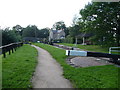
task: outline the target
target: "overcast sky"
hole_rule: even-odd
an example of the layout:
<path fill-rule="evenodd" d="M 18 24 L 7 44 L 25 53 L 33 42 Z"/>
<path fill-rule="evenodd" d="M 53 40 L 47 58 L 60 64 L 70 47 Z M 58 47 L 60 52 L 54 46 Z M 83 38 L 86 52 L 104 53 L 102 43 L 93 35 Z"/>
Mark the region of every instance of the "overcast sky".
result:
<path fill-rule="evenodd" d="M 8 27 L 12 27 L 16 25 L 17 24 L 21 25 L 22 27 L 26 27 L 28 25 L 34 25 L 38 26 L 39 29 L 47 27 L 52 28 L 52 26 L 55 22 L 60 21 L 64 21 L 67 26 L 70 26 L 75 15 L 77 15 L 78 17 L 80 9 L 84 8 L 85 4 L 89 4 L 87 3 L 92 1 L 90 0 L 0 0 L 0 26 L 3 28 Z"/>

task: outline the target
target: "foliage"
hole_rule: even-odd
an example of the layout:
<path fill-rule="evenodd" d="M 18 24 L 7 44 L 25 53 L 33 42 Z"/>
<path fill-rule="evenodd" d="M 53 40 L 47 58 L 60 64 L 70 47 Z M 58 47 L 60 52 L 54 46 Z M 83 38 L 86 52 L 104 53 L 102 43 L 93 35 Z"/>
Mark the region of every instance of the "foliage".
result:
<path fill-rule="evenodd" d="M 80 14 L 82 15 L 82 18 L 84 22 L 84 31 L 87 32 L 92 32 L 94 35 L 95 36 L 90 39 L 92 40 L 98 44 L 101 45 L 113 46 L 117 46 L 120 42 L 119 38 L 120 38 L 119 34 L 120 24 L 120 2 L 118 3 L 119 2 L 114 3 L 116 2 L 93 2 L 86 5 L 84 9 L 80 10 Z"/>
<path fill-rule="evenodd" d="M 6 30 L 2 30 L 2 45 L 5 45 L 16 42 L 19 42 L 21 39 L 20 35 L 17 35 L 14 30 L 9 30 L 9 28 L 4 29 Z"/>
<path fill-rule="evenodd" d="M 38 36 L 37 32 L 38 34 L 38 30 L 37 26 L 33 25 L 28 25 L 27 27 L 23 29 L 23 37 L 37 37 Z"/>
<path fill-rule="evenodd" d="M 12 43 L 13 43 L 21 41 L 22 37 L 22 30 L 23 28 L 19 25 L 14 26 L 12 29 L 7 28 L 3 29 L 2 30 L 2 45 L 6 45 Z"/>
<path fill-rule="evenodd" d="M 62 40 L 63 43 L 73 43 L 73 36 L 72 38 L 69 34 L 65 39 Z"/>
<path fill-rule="evenodd" d="M 69 31 L 66 26 L 64 22 L 63 21 L 59 21 L 54 24 L 53 25 L 53 29 L 58 30 L 64 30 L 65 32 L 66 37 L 69 33 Z"/>
<path fill-rule="evenodd" d="M 76 15 L 73 19 L 73 23 L 72 26 L 68 27 L 66 27 L 65 23 L 63 21 L 59 21 L 54 24 L 53 25 L 53 29 L 60 30 L 64 30 L 65 32 L 66 37 L 65 42 L 67 41 L 68 43 L 68 37 L 72 37 L 73 39 L 73 43 L 75 42 L 75 38 L 77 37 L 81 38 L 82 36 L 82 34 L 92 33 L 94 35 L 86 38 L 88 39 L 86 40 L 92 41 L 93 44 L 97 44 L 103 46 L 116 46 L 120 45 L 120 34 L 119 36 L 120 30 L 120 2 L 92 2 L 87 4 L 84 8 L 80 10 L 80 16 L 82 17 L 78 18 Z M 19 25 L 15 25 L 12 30 L 14 31 L 17 37 L 17 38 L 26 37 L 36 37 L 44 39 L 48 39 L 49 33 L 49 29 L 45 28 L 44 28 L 40 30 L 34 25 L 29 25 L 25 28 L 23 28 Z M 79 39 L 80 40 L 79 43 L 83 40 Z M 11 37 L 14 37 L 14 35 L 12 34 L 13 36 Z M 16 40 L 19 41 L 19 39 Z M 6 42 L 8 41 L 3 41 Z M 5 35 L 4 37 L 6 37 Z"/>
<path fill-rule="evenodd" d="M 80 34 L 80 26 L 78 25 L 74 25 L 74 26 L 69 28 L 70 32 L 69 32 L 71 37 L 75 37 L 74 38 L 78 35 Z"/>
<path fill-rule="evenodd" d="M 73 39 L 72 43 L 75 43 L 76 41 L 75 41 L 77 37 L 77 39 L 77 43 L 81 44 L 82 43 L 82 39 L 81 35 L 83 34 L 82 30 L 82 26 L 79 22 L 79 24 L 77 24 L 71 27 L 69 27 L 69 33 L 70 37 L 74 38 Z M 66 43 L 67 43 L 67 42 L 66 41 Z"/>
<path fill-rule="evenodd" d="M 54 47 L 49 45 L 35 43 L 37 44 L 34 44 L 48 51 L 53 57 L 54 58 L 60 63 L 63 68 L 64 72 L 63 74 L 65 78 L 70 80 L 72 83 L 74 88 L 118 88 L 118 67 L 116 67 L 112 65 L 96 66 L 90 67 L 80 68 L 76 68 L 72 67 L 66 63 L 65 58 L 66 60 L 65 51 L 65 50 L 57 48 Z"/>
<path fill-rule="evenodd" d="M 2 87 L 5 88 L 30 88 L 31 86 L 31 81 L 30 81 L 32 77 L 33 73 L 34 72 L 37 61 L 36 60 L 37 53 L 36 49 L 35 49 L 32 47 L 28 45 L 25 45 L 21 47 L 16 50 L 16 52 L 10 55 L 7 55 L 7 57 L 2 59 Z"/>
<path fill-rule="evenodd" d="M 27 27 L 23 29 L 23 37 L 30 37 L 43 38 L 48 38 L 49 34 L 49 29 L 48 28 L 44 28 L 40 30 L 36 27 L 38 26 L 32 25 L 28 25 Z"/>
<path fill-rule="evenodd" d="M 24 28 L 19 25 L 15 25 L 17 26 L 13 26 L 12 30 L 16 31 L 14 32 L 18 34 L 17 35 L 23 36 L 22 35 L 23 29 Z"/>
<path fill-rule="evenodd" d="M 49 29 L 45 28 L 42 29 L 38 31 L 38 36 L 36 37 L 43 38 L 48 38 L 49 34 Z"/>
<path fill-rule="evenodd" d="M 32 25 L 28 25 L 28 26 L 24 28 L 19 25 L 15 25 L 17 26 L 12 26 L 14 27 L 10 30 L 11 29 L 7 28 L 4 30 L 3 28 L 2 33 L 2 45 L 6 45 L 12 43 L 22 41 L 22 38 L 27 37 L 35 37 L 40 39 L 40 41 L 43 41 L 48 42 L 48 40 L 47 40 L 49 36 L 49 28 L 44 28 L 39 30 L 37 27 L 38 26 Z"/>
<path fill-rule="evenodd" d="M 55 22 L 57 23 L 53 24 L 53 29 L 59 30 L 63 29 L 67 28 L 66 27 L 63 21 L 58 21 L 60 22 Z"/>

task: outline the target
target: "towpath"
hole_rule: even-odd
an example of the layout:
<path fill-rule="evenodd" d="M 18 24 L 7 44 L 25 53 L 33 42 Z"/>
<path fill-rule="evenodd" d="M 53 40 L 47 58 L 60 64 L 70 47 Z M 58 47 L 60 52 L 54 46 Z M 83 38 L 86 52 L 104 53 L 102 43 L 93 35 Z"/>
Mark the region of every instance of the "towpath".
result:
<path fill-rule="evenodd" d="M 55 61 L 57 60 L 54 60 L 50 54 L 45 50 L 34 45 L 31 45 L 36 48 L 38 52 L 38 62 L 34 75 L 32 80 L 33 88 L 72 88 L 72 86 L 70 82 L 62 76 L 63 72 L 62 67 Z"/>

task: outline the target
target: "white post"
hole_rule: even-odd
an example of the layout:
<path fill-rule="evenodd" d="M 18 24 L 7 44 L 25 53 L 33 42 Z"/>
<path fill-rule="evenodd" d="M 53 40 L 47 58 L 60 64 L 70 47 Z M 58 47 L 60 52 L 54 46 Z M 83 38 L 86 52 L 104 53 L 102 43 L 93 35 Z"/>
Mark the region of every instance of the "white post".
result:
<path fill-rule="evenodd" d="M 109 49 L 109 54 L 111 54 L 111 46 Z"/>

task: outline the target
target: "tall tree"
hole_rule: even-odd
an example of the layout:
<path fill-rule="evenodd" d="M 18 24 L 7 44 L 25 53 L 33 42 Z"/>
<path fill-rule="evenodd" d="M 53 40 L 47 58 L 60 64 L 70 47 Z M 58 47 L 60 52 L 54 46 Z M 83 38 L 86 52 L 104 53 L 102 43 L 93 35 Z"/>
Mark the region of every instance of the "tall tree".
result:
<path fill-rule="evenodd" d="M 15 32 L 16 33 L 22 36 L 23 29 L 24 28 L 19 25 L 15 25 L 17 26 L 13 26 L 13 28 L 12 28 Z"/>
<path fill-rule="evenodd" d="M 2 30 L 2 45 L 6 45 L 11 43 L 18 42 L 21 40 L 19 36 L 16 34 L 14 30 L 10 30 L 9 28 L 4 29 L 6 30 Z"/>
<path fill-rule="evenodd" d="M 44 28 L 38 31 L 38 37 L 41 38 L 48 38 L 49 36 L 49 29 L 48 28 Z"/>
<path fill-rule="evenodd" d="M 66 29 L 66 26 L 64 22 L 62 21 L 58 21 L 60 22 L 56 22 L 53 26 L 53 29 L 59 30 L 64 29 Z"/>
<path fill-rule="evenodd" d="M 53 25 L 53 29 L 60 30 L 64 30 L 66 35 L 66 37 L 69 33 L 69 31 L 66 26 L 64 22 L 63 21 L 59 21 L 57 22 Z"/>
<path fill-rule="evenodd" d="M 80 26 L 79 25 L 75 25 L 71 27 L 69 27 L 69 31 L 70 35 L 71 36 L 75 38 L 76 36 L 80 34 Z"/>
<path fill-rule="evenodd" d="M 83 21 L 84 19 L 84 25 L 85 23 L 84 28 L 85 30 L 83 31 L 90 32 L 94 33 L 94 36 L 91 38 L 97 43 L 103 45 L 107 45 L 109 46 L 114 45 L 118 45 L 119 42 L 120 44 L 120 40 L 117 39 L 120 38 L 119 33 L 118 33 L 120 29 L 119 28 L 120 23 L 119 25 L 120 17 L 120 2 L 118 3 L 119 2 L 114 3 L 116 2 L 92 2 L 85 6 L 85 8 L 80 11 L 80 13 L 82 17 Z"/>
<path fill-rule="evenodd" d="M 23 29 L 23 37 L 37 37 L 38 35 L 38 30 L 40 30 L 36 27 L 38 26 L 32 25 L 28 25 L 27 27 Z"/>

